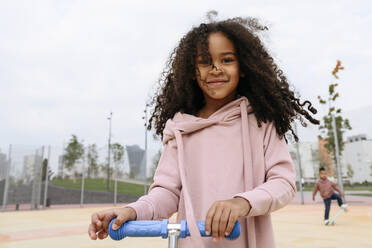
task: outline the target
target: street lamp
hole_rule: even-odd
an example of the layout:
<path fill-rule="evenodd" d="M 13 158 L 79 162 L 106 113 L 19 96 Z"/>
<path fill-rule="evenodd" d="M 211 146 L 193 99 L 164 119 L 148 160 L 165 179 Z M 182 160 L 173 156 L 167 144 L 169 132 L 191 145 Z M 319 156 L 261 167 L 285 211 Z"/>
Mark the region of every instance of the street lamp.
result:
<path fill-rule="evenodd" d="M 110 162 L 111 146 L 111 130 L 112 116 L 112 112 L 110 112 L 110 116 L 107 118 L 109 121 L 109 129 L 108 146 L 108 158 L 107 175 L 107 191 L 109 191 L 110 174 Z"/>
<path fill-rule="evenodd" d="M 147 172 L 146 174 L 147 168 L 147 130 L 148 122 L 147 113 L 147 109 L 149 106 L 149 104 L 147 104 L 145 105 L 144 116 L 141 118 L 145 121 L 144 125 L 145 129 L 145 146 L 144 161 L 144 194 L 148 193 L 147 192 Z"/>

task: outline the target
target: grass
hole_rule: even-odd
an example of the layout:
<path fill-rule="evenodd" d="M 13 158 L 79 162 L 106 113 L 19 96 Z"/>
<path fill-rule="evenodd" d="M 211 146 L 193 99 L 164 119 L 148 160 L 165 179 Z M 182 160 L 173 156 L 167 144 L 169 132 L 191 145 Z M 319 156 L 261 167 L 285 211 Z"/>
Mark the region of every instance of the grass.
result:
<path fill-rule="evenodd" d="M 122 193 L 132 195 L 134 195 L 138 196 L 143 195 L 144 191 L 144 186 L 142 185 L 123 182 L 118 181 L 117 184 L 118 194 Z M 85 190 L 102 191 L 108 192 L 107 191 L 107 186 L 106 179 L 98 178 L 100 179 L 85 179 L 85 183 L 84 186 Z M 54 179 L 54 180 L 50 182 L 50 183 L 61 187 L 79 189 L 81 188 L 81 179 L 71 180 L 73 179 Z M 110 180 L 110 188 L 109 192 L 113 192 L 114 190 L 114 181 Z"/>
<path fill-rule="evenodd" d="M 118 194 L 122 193 L 132 195 L 140 196 L 144 194 L 144 189 L 143 185 L 123 182 L 118 181 Z M 85 179 L 85 190 L 102 191 L 107 192 L 106 186 L 106 179 L 100 178 L 98 179 Z M 73 179 L 54 179 L 51 183 L 55 185 L 67 188 L 81 189 L 81 179 L 71 180 Z M 372 185 L 367 186 L 361 185 L 354 186 L 352 187 L 345 185 L 343 190 L 350 191 L 370 191 L 371 193 L 352 193 L 347 195 L 368 196 L 372 196 Z M 314 186 L 306 186 L 302 189 L 305 191 L 312 191 Z M 109 192 L 113 192 L 114 186 L 114 182 L 112 179 L 110 182 L 110 188 Z M 298 189 L 299 192 L 299 186 Z"/>

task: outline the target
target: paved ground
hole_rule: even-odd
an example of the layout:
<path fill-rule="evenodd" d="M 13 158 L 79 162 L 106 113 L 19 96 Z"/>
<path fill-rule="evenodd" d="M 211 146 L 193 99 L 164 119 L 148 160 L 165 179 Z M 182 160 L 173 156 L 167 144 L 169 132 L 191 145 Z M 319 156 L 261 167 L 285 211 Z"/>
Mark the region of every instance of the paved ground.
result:
<path fill-rule="evenodd" d="M 372 206 L 362 205 L 350 205 L 349 211 L 339 216 L 334 226 L 323 226 L 323 220 L 324 208 L 322 204 L 302 205 L 291 204 L 283 209 L 273 213 L 273 221 L 277 245 L 277 247 L 284 248 L 290 247 L 297 248 L 347 248 L 351 247 L 356 248 L 372 248 Z M 330 215 L 333 216 L 339 209 L 334 202 Z"/>
<path fill-rule="evenodd" d="M 26 211 L 15 211 L 0 213 L 0 248 L 42 248 L 46 247 L 61 248 L 69 247 L 74 248 L 111 248 L 121 247 L 152 248 L 156 247 L 167 248 L 167 241 L 160 238 L 127 238 L 121 241 L 103 240 L 93 241 L 88 238 L 87 229 L 91 213 L 112 206 L 104 205 L 79 208 L 72 208 L 66 209 L 58 208 L 46 210 Z M 294 203 L 272 214 L 274 229 L 278 248 L 314 247 L 341 248 L 345 247 L 364 248 L 372 248 L 372 206 L 359 198 L 349 202 L 350 206 L 349 211 L 339 217 L 335 226 L 322 226 L 322 219 L 324 208 L 319 198 L 317 203 L 310 202 L 305 205 L 298 205 L 299 197 L 298 195 Z M 332 216 L 339 209 L 334 201 L 331 213 Z"/>

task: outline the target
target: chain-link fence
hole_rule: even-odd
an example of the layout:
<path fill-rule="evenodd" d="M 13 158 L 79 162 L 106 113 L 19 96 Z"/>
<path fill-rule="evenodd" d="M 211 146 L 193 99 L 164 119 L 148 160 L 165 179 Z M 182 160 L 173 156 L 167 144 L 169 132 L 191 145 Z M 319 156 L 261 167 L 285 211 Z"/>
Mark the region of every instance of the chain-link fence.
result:
<path fill-rule="evenodd" d="M 67 156 L 66 147 L 10 145 L 7 151 L 0 151 L 0 202 L 3 210 L 36 209 L 44 208 L 55 205 L 68 204 L 78 204 L 82 205 L 93 203 L 111 203 L 116 204 L 135 201 L 146 192 L 151 180 L 145 176 L 146 166 L 144 151 L 137 146 L 127 146 L 119 148 L 111 147 L 110 152 L 110 161 L 108 157 L 108 146 L 98 147 L 94 145 L 84 147 L 84 153 L 79 157 Z"/>

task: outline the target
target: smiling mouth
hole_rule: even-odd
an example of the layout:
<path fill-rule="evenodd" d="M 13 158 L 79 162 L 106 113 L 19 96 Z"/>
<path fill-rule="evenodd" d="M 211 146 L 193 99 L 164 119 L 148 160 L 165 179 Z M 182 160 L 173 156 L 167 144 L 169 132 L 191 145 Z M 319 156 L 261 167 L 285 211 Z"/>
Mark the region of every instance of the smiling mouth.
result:
<path fill-rule="evenodd" d="M 207 82 L 208 85 L 212 87 L 216 87 L 221 86 L 229 82 L 227 81 L 210 81 L 212 82 Z"/>

